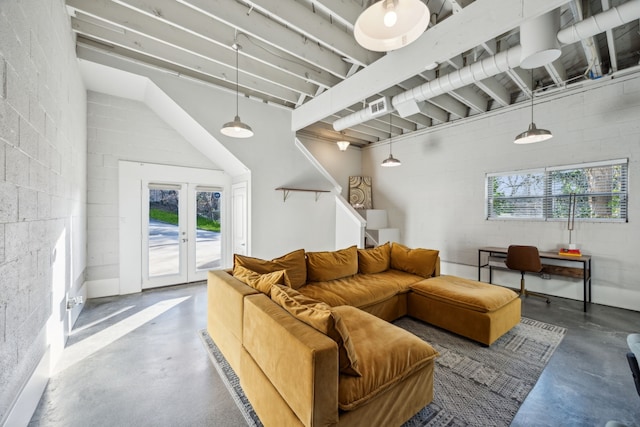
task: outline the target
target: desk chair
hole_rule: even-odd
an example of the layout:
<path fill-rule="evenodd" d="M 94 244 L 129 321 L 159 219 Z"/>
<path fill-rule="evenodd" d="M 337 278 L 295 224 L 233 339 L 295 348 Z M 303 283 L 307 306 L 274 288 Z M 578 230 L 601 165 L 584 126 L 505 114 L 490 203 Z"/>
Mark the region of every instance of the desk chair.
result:
<path fill-rule="evenodd" d="M 640 358 L 640 334 L 629 334 L 627 338 L 627 342 L 630 349 L 626 356 L 633 376 L 637 393 L 640 395 L 640 368 L 638 364 L 638 358 Z M 610 421 L 606 423 L 605 427 L 629 427 L 625 424 L 618 421 Z"/>
<path fill-rule="evenodd" d="M 627 340 L 628 345 L 631 351 L 626 355 L 633 377 L 638 395 L 640 395 L 640 368 L 638 362 L 640 358 L 640 334 L 637 333 L 628 335 Z"/>
<path fill-rule="evenodd" d="M 535 246 L 510 245 L 508 249 L 505 263 L 507 267 L 512 270 L 520 271 L 521 275 L 520 290 L 520 295 L 532 295 L 546 299 L 546 303 L 549 304 L 550 300 L 545 296 L 541 294 L 529 291 L 525 289 L 525 281 L 524 276 L 525 272 L 529 272 L 538 273 L 542 270 L 542 266 L 538 250 Z"/>

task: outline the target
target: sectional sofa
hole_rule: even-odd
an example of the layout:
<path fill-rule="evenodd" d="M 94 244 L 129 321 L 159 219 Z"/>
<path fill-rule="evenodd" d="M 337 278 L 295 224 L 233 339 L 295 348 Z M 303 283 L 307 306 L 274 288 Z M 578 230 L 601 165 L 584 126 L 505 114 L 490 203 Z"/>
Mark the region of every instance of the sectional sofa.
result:
<path fill-rule="evenodd" d="M 341 426 L 400 425 L 433 400 L 434 361 L 438 354 L 428 343 L 393 325 L 391 321 L 406 315 L 425 319 L 424 309 L 443 314 L 447 321 L 439 325 L 488 345 L 520 321 L 520 301 L 515 293 L 507 289 L 439 274 L 438 250 L 414 249 L 395 243 L 371 249 L 348 248 L 336 251 L 316 252 L 295 251 L 270 261 L 235 254 L 233 270 L 209 272 L 207 331 L 239 377 L 242 388 L 262 422 L 267 426 Z"/>

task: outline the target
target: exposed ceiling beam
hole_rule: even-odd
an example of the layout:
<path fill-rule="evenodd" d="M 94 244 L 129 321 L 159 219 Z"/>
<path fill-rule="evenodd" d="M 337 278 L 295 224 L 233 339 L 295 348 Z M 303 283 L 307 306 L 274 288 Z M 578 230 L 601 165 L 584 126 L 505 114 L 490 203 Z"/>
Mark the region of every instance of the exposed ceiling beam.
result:
<path fill-rule="evenodd" d="M 602 76 L 602 63 L 600 53 L 594 37 L 594 36 L 579 40 L 590 68 L 591 72 L 593 78 L 597 78 Z M 568 4 L 576 22 L 582 21 L 584 18 L 584 14 L 582 0 L 573 0 Z"/>
<path fill-rule="evenodd" d="M 205 14 L 217 21 L 224 23 L 238 29 L 242 32 L 253 36 L 271 45 L 273 49 L 280 49 L 302 60 L 310 63 L 341 78 L 345 78 L 350 66 L 341 57 L 294 31 L 290 30 L 259 13 L 249 13 L 249 8 L 233 0 L 176 0 Z"/>
<path fill-rule="evenodd" d="M 606 35 L 609 53 L 610 61 L 610 65 L 611 69 L 610 72 L 616 72 L 618 69 L 616 47 L 615 40 L 613 34 L 613 30 L 610 29 L 605 31 Z M 603 12 L 611 8 L 610 0 L 602 0 L 602 4 Z"/>
<path fill-rule="evenodd" d="M 393 51 L 351 77 L 328 90 L 321 95 L 294 110 L 292 118 L 292 129 L 296 130 L 306 126 L 367 97 L 379 92 L 416 74 L 423 72 L 426 66 L 435 62 L 440 63 L 475 47 L 484 41 L 495 38 L 528 19 L 536 17 L 563 5 L 567 0 L 484 0 L 474 2 L 458 13 L 432 27 L 413 43 L 405 47 L 400 51 Z M 190 0 L 201 2 L 205 0 Z"/>
<path fill-rule="evenodd" d="M 550 76 L 556 85 L 560 86 L 564 85 L 567 79 L 567 73 L 565 68 L 563 64 L 558 60 L 557 60 L 552 63 L 544 66 Z"/>
<path fill-rule="evenodd" d="M 367 65 L 378 59 L 383 55 L 365 49 L 353 41 L 353 35 L 339 30 L 325 19 L 298 2 L 283 2 L 279 0 L 251 0 L 247 2 L 269 16 L 313 40 L 318 42 L 341 55 L 349 58 L 360 65 Z"/>
<path fill-rule="evenodd" d="M 486 112 L 488 109 L 488 101 L 470 87 L 467 86 L 448 93 L 451 94 L 450 95 L 471 108 L 479 112 Z"/>
<path fill-rule="evenodd" d="M 129 32 L 125 34 L 115 34 L 104 28 L 78 19 L 73 17 L 72 24 L 74 31 L 127 49 L 131 51 L 140 53 L 214 77 L 224 80 L 232 80 L 235 84 L 235 66 L 227 65 L 181 49 L 173 49 L 166 44 L 146 36 Z M 260 70 L 254 69 L 240 69 L 240 87 L 248 87 L 257 92 L 269 93 L 278 98 L 295 104 L 298 98 L 298 92 L 260 77 Z M 229 62 L 235 63 L 235 54 L 231 51 L 227 52 Z"/>
<path fill-rule="evenodd" d="M 502 85 L 494 78 L 491 77 L 477 82 L 475 84 L 492 98 L 499 104 L 504 107 L 508 106 L 511 102 L 511 98 L 510 94 L 503 85 Z"/>

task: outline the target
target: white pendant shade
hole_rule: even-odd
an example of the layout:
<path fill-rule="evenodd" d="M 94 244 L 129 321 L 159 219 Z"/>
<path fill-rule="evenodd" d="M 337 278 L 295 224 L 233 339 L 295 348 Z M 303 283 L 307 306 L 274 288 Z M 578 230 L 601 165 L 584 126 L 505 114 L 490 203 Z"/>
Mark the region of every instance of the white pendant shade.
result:
<path fill-rule="evenodd" d="M 340 140 L 342 141 L 337 141 L 337 145 L 338 145 L 340 151 L 346 151 L 350 144 L 350 142 L 348 141 Z"/>
<path fill-rule="evenodd" d="M 227 136 L 237 138 L 248 138 L 254 135 L 254 134 L 250 126 L 242 122 L 239 116 L 235 116 L 234 121 L 225 123 L 221 129 L 221 133 Z"/>
<path fill-rule="evenodd" d="M 427 6 L 420 0 L 383 0 L 374 3 L 359 16 L 354 26 L 354 35 L 357 42 L 363 47 L 369 50 L 383 52 L 394 50 L 409 44 L 417 39 L 426 29 L 430 21 L 430 12 Z"/>

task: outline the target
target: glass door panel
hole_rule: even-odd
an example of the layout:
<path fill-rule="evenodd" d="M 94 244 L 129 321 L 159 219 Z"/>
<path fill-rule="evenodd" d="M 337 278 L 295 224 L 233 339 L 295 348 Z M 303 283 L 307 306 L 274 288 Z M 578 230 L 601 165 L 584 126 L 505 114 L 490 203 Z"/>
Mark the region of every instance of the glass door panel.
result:
<path fill-rule="evenodd" d="M 197 187 L 195 191 L 196 199 L 195 220 L 194 222 L 196 230 L 195 249 L 195 272 L 204 271 L 221 267 L 221 214 L 222 192 L 218 189 L 209 189 L 201 187 Z"/>
<path fill-rule="evenodd" d="M 145 199 L 143 205 L 143 288 L 147 288 L 187 282 L 186 255 L 186 244 L 187 240 L 185 223 L 186 217 L 185 213 L 186 205 L 184 198 L 183 184 L 153 184 L 149 183 L 146 187 Z"/>
<path fill-rule="evenodd" d="M 149 277 L 180 273 L 180 258 L 179 203 L 180 195 L 179 190 L 167 189 L 149 189 L 149 216 L 148 235 Z"/>

